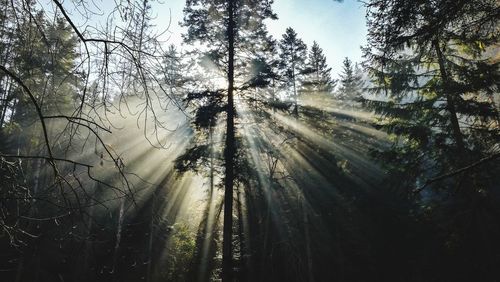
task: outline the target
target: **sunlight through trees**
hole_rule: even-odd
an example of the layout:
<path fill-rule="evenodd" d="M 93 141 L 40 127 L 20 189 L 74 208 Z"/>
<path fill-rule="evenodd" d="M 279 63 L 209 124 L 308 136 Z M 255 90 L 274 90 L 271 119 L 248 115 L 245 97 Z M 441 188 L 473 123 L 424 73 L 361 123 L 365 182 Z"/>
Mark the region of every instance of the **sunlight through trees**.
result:
<path fill-rule="evenodd" d="M 136 0 L 118 1 L 0 0 L 0 227 L 0 281 L 452 281 L 495 281 L 500 275 L 500 196 L 499 31 L 500 5 L 497 0 L 448 1 L 383 0 L 287 2 L 288 11 L 271 0 Z M 351 8 L 365 10 L 367 33 L 363 46 L 351 46 L 363 54 L 362 61 L 350 52 L 331 53 L 331 46 L 360 35 L 342 29 L 346 37 L 324 36 L 317 30 L 303 31 L 314 22 L 323 30 L 338 31 L 346 17 L 330 27 L 314 8 L 344 10 L 347 18 Z M 293 23 L 283 21 L 279 32 L 273 24 L 301 9 Z M 182 42 L 172 40 L 169 28 L 182 30 Z M 182 16 L 168 8 L 183 6 Z"/>

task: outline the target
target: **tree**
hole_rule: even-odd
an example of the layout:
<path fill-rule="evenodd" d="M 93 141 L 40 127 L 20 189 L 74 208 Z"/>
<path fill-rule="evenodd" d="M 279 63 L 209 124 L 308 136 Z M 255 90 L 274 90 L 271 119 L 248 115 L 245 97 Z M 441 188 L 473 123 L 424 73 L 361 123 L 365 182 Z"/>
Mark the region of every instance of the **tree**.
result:
<path fill-rule="evenodd" d="M 223 238 L 223 270 L 222 277 L 223 281 L 233 281 L 232 250 L 233 214 L 233 188 L 236 177 L 235 160 L 237 149 L 235 134 L 235 107 L 234 102 L 235 86 L 238 82 L 242 85 L 241 89 L 245 89 L 246 82 L 250 80 L 238 72 L 239 67 L 248 63 L 248 56 L 238 56 L 237 51 L 243 53 L 243 49 L 250 54 L 256 54 L 256 48 L 267 48 L 269 38 L 263 21 L 268 18 L 276 18 L 271 9 L 272 1 L 236 1 L 230 0 L 226 1 L 208 0 L 188 0 L 184 11 L 185 15 L 183 25 L 189 28 L 183 39 L 189 43 L 197 42 L 204 45 L 206 49 L 204 58 L 213 66 L 214 70 L 225 76 L 228 89 L 215 89 L 215 91 L 204 91 L 197 93 L 192 93 L 191 98 L 200 98 L 205 99 L 209 97 L 218 99 L 208 107 L 199 108 L 206 114 L 209 109 L 209 114 L 214 117 L 225 111 L 226 116 L 224 156 L 224 215 Z M 226 105 L 220 105 L 222 94 L 226 94 Z M 211 121 L 215 118 L 206 117 Z M 255 55 L 251 55 L 252 60 Z"/>
<path fill-rule="evenodd" d="M 8 62 L 12 62 L 12 59 L 15 54 L 14 49 L 14 42 L 18 36 L 15 31 L 16 31 L 15 26 L 11 24 L 14 22 L 14 15 L 12 7 L 8 4 L 8 0 L 4 0 L 0 2 L 2 7 L 5 7 L 0 15 L 0 64 L 4 65 Z M 2 134 L 5 124 L 11 117 L 12 113 L 12 109 L 16 102 L 13 93 L 12 83 L 9 77 L 2 73 L 0 73 L 0 134 Z"/>
<path fill-rule="evenodd" d="M 342 73 L 338 76 L 340 76 L 340 84 L 338 97 L 343 100 L 348 100 L 352 101 L 362 99 L 362 89 L 363 83 L 362 78 L 359 73 L 359 68 L 358 70 L 357 63 L 354 68 L 350 59 L 346 57 L 343 62 L 343 66 Z"/>
<path fill-rule="evenodd" d="M 294 29 L 290 27 L 286 29 L 286 31 L 279 43 L 280 57 L 281 59 L 279 64 L 280 68 L 280 73 L 284 81 L 284 87 L 288 88 L 292 87 L 292 94 L 294 101 L 294 109 L 293 111 L 296 116 L 298 115 L 298 84 L 303 72 L 306 68 L 305 63 L 307 56 L 307 47 L 303 41 L 298 36 Z"/>
<path fill-rule="evenodd" d="M 499 261 L 487 255 L 492 245 L 477 247 L 472 254 L 467 248 L 474 243 L 494 235 L 467 228 L 474 225 L 491 226 L 487 215 L 476 218 L 461 217 L 458 213 L 488 214 L 495 211 L 495 203 L 490 194 L 498 182 L 498 163 L 491 162 L 498 157 L 498 108 L 494 105 L 493 97 L 498 94 L 499 82 L 498 62 L 491 61 L 487 51 L 497 44 L 499 33 L 497 20 L 500 14 L 499 1 L 482 0 L 472 1 L 372 1 L 368 1 L 368 46 L 364 49 L 365 63 L 375 84 L 374 91 L 383 96 L 383 100 L 364 102 L 370 107 L 382 115 L 379 125 L 393 136 L 395 141 L 391 149 L 377 154 L 387 165 L 399 186 L 412 195 L 420 195 L 425 187 L 433 200 L 422 200 L 422 205 L 441 212 L 437 225 L 445 223 L 443 248 L 447 249 L 450 239 L 460 243 L 454 246 L 456 253 L 460 249 L 463 253 L 454 257 L 468 257 L 463 269 L 472 270 L 465 279 L 485 279 L 492 268 L 491 261 Z M 457 264 L 450 263 L 456 270 Z"/>
<path fill-rule="evenodd" d="M 175 45 L 171 44 L 166 51 L 162 63 L 162 68 L 159 74 L 163 76 L 163 82 L 168 90 L 170 97 L 179 103 L 179 105 L 183 94 L 183 87 L 188 81 L 186 72 L 188 67 L 183 54 L 177 49 Z"/>
<path fill-rule="evenodd" d="M 10 244 L 2 263 L 11 258 L 18 265 L 6 280 L 39 280 L 41 253 L 37 251 L 41 245 L 55 251 L 44 259 L 53 264 L 63 254 L 73 256 L 66 246 L 86 245 L 96 233 L 91 223 L 100 219 L 92 211 L 99 200 L 134 203 L 135 199 L 129 173 L 125 171 L 122 159 L 104 140 L 114 126 L 107 115 L 119 108 L 125 93 L 130 94 L 129 86 L 133 84 L 137 91 L 135 95 L 145 99 L 139 117 L 155 122 L 154 108 L 164 100 L 155 86 L 160 46 L 145 27 L 149 18 L 148 1 L 117 1 L 103 28 L 102 22 L 86 19 L 95 15 L 93 6 L 84 1 L 64 2 L 53 0 L 51 5 L 44 5 L 32 0 L 16 1 L 1 1 L 2 10 L 0 18 L 0 88 L 2 121 L 0 125 L 0 183 L 7 183 L 0 188 L 1 204 L 0 230 L 3 246 Z M 53 242 L 63 237 L 65 244 L 53 248 Z M 111 197 L 101 195 L 101 188 L 109 188 Z M 71 11 L 86 11 L 77 17 L 73 20 Z M 91 263 L 89 259 L 76 257 L 75 262 Z M 117 232 L 115 248 L 119 246 L 121 233 Z M 59 277 L 71 280 L 64 269 Z M 123 222 L 123 211 L 119 216 L 119 223 Z M 109 220 L 104 220 L 105 225 L 110 226 Z M 84 235 L 79 238 L 74 233 Z"/>
<path fill-rule="evenodd" d="M 38 12 L 31 17 L 13 24 L 15 19 L 7 19 L 4 25 L 8 27 L 15 27 L 12 37 L 7 41 L 12 49 L 2 62 L 3 66 L 10 66 L 17 74 L 18 78 L 24 81 L 26 86 L 32 89 L 32 93 L 38 101 L 39 108 L 46 116 L 47 121 L 55 116 L 67 114 L 77 95 L 79 81 L 80 77 L 72 72 L 76 64 L 77 55 L 75 51 L 77 44 L 77 38 L 71 33 L 71 28 L 59 15 L 55 16 L 53 21 L 47 20 L 42 13 Z M 8 102 L 4 104 L 2 112 L 5 128 L 0 129 L 6 133 L 2 141 L 4 154 L 18 154 L 27 155 L 44 153 L 43 141 L 43 135 L 37 122 L 38 117 L 35 108 L 31 107 L 32 100 L 27 97 L 23 88 L 15 82 L 13 78 L 2 73 L 4 77 L 5 87 L 1 87 Z M 33 184 L 34 195 L 38 192 L 41 179 L 40 174 L 42 159 L 36 159 L 30 168 L 30 162 L 26 162 L 26 169 L 34 171 L 34 176 L 29 183 Z M 54 135 L 53 125 L 47 124 L 47 132 L 50 136 Z M 8 111 L 10 116 L 5 119 Z M 61 140 L 60 145 L 66 143 Z M 34 4 L 30 3 L 32 10 Z"/>
<path fill-rule="evenodd" d="M 490 126 L 497 121 L 498 113 L 491 99 L 498 88 L 498 63 L 493 63 L 483 56 L 488 46 L 494 45 L 499 34 L 493 27 L 493 14 L 498 13 L 496 1 L 481 1 L 453 3 L 438 1 L 431 3 L 414 3 L 407 1 L 392 3 L 382 1 L 369 3 L 371 30 L 369 34 L 371 43 L 364 53 L 372 76 L 378 84 L 375 90 L 386 95 L 390 100 L 386 102 L 374 102 L 370 104 L 387 116 L 387 127 L 390 131 L 409 137 L 408 143 L 415 142 L 414 146 L 420 150 L 439 150 L 438 154 L 430 154 L 438 159 L 444 157 L 445 167 L 440 168 L 432 167 L 433 171 L 444 172 L 464 164 L 470 152 L 487 152 L 493 144 L 476 144 L 475 136 L 490 136 L 485 141 L 496 135 L 498 131 Z M 388 9 L 388 14 L 381 13 L 381 9 Z M 419 175 L 426 174 L 424 169 Z M 397 21 L 395 25 L 390 21 Z"/>
<path fill-rule="evenodd" d="M 308 59 L 306 64 L 307 72 L 311 72 L 307 76 L 304 82 L 304 92 L 311 93 L 330 94 L 333 90 L 335 86 L 336 81 L 331 78 L 331 68 L 327 65 L 325 56 L 322 49 L 320 48 L 318 43 L 315 40 L 308 54 Z"/>

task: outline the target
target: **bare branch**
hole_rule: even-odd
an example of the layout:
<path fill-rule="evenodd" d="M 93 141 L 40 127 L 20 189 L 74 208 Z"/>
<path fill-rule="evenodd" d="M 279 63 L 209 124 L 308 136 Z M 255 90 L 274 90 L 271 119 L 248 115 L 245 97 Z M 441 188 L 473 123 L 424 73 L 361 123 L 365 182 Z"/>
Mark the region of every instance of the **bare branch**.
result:
<path fill-rule="evenodd" d="M 413 193 L 418 194 L 428 186 L 433 183 L 449 178 L 467 171 L 472 169 L 485 163 L 496 159 L 500 157 L 500 152 L 498 152 L 494 154 L 487 157 L 485 157 L 469 165 L 464 167 L 445 174 L 436 176 L 432 178 L 427 180 L 424 185 L 414 190 Z"/>
<path fill-rule="evenodd" d="M 52 152 L 49 140 L 47 128 L 42 111 L 35 97 L 28 87 L 27 87 L 19 77 L 10 71 L 4 66 L 0 64 L 0 70 L 1 70 L 10 77 L 18 84 L 19 84 L 28 95 L 35 108 L 40 121 L 42 125 L 42 129 L 45 141 L 45 143 L 49 157 L 49 162 L 53 169 L 55 174 L 58 174 L 57 168 L 54 162 L 53 163 L 54 158 Z"/>

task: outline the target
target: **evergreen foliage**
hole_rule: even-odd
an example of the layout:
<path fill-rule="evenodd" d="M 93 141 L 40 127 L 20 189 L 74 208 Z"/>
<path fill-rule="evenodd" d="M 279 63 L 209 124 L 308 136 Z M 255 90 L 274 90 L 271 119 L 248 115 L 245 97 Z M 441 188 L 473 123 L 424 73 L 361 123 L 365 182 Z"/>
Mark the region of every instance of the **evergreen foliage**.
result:
<path fill-rule="evenodd" d="M 438 279 L 467 280 L 489 280 L 499 259 L 492 257 L 488 250 L 492 248 L 499 249 L 494 237 L 500 235 L 497 223 L 486 217 L 467 216 L 474 214 L 498 214 L 498 194 L 499 148 L 499 109 L 494 103 L 494 96 L 498 95 L 500 76 L 498 69 L 499 64 L 491 59 L 487 51 L 497 45 L 499 33 L 498 24 L 500 9 L 498 1 L 483 0 L 467 1 L 368 1 L 368 46 L 364 49 L 365 63 L 375 84 L 372 91 L 379 96 L 379 100 L 364 100 L 366 105 L 381 115 L 378 124 L 392 136 L 394 142 L 391 149 L 377 152 L 376 156 L 389 168 L 395 187 L 411 196 L 417 196 L 417 202 L 423 208 L 415 213 L 431 219 L 439 227 L 439 251 L 446 258 L 441 273 L 454 273 Z M 490 226 L 488 233 L 473 226 Z M 490 243 L 476 245 L 482 239 Z"/>
<path fill-rule="evenodd" d="M 294 107 L 293 111 L 295 115 L 298 115 L 298 93 L 302 84 L 301 83 L 303 76 L 303 74 L 306 70 L 307 48 L 306 44 L 300 39 L 293 28 L 289 27 L 283 35 L 282 39 L 279 42 L 279 48 L 280 60 L 279 64 L 280 74 L 282 78 L 284 88 L 291 92 L 290 96 L 291 96 L 294 102 Z"/>
<path fill-rule="evenodd" d="M 352 61 L 346 57 L 343 62 L 343 66 L 342 72 L 340 75 L 340 85 L 337 97 L 342 100 L 353 101 L 358 101 L 362 98 L 363 84 L 363 80 L 361 76 L 360 71 L 357 65 L 353 66 Z"/>
<path fill-rule="evenodd" d="M 327 66 L 326 57 L 323 53 L 323 51 L 315 40 L 309 51 L 306 64 L 306 68 L 307 74 L 303 84 L 303 88 L 302 92 L 306 93 L 315 93 L 323 95 L 331 94 L 335 87 L 336 81 L 331 78 L 331 67 Z"/>
<path fill-rule="evenodd" d="M 202 124 L 209 126 L 207 137 L 212 138 L 212 121 L 216 120 L 223 109 L 226 115 L 225 143 L 223 149 L 224 163 L 224 207 L 222 280 L 233 281 L 233 203 L 234 199 L 233 194 L 234 184 L 238 177 L 238 168 L 244 159 L 235 158 L 238 154 L 238 143 L 235 135 L 236 131 L 235 122 L 236 117 L 234 99 L 235 94 L 244 95 L 244 91 L 250 86 L 260 86 L 266 81 L 261 78 L 268 76 L 262 54 L 271 49 L 274 42 L 267 33 L 264 20 L 269 18 L 273 19 L 277 17 L 271 10 L 272 1 L 245 1 L 187 0 L 184 12 L 184 20 L 183 24 L 188 30 L 184 37 L 185 43 L 197 43 L 205 47 L 204 57 L 205 67 L 211 67 L 214 72 L 219 74 L 219 79 L 227 78 L 227 99 L 223 105 L 221 100 L 213 104 L 212 93 L 220 93 L 220 88 L 214 92 L 203 89 L 187 97 L 197 97 L 204 101 L 202 107 L 195 108 L 196 116 L 201 117 L 209 121 Z M 195 152 L 200 151 L 195 147 L 204 146 L 207 142 L 212 144 L 212 140 L 207 140 L 203 145 L 197 144 L 190 151 Z M 191 156 L 200 157 L 204 154 L 198 153 Z M 196 159 L 189 162 L 196 163 Z"/>
<path fill-rule="evenodd" d="M 183 47 L 159 45 L 153 18 L 155 4 L 148 0 L 116 1 L 106 20 L 86 1 L 51 1 L 49 6 L 33 0 L 0 0 L 0 211 L 0 280 L 5 281 L 248 281 L 496 281 L 500 275 L 500 190 L 499 37 L 500 3 L 496 0 L 366 0 L 368 41 L 364 49 L 364 68 L 345 57 L 339 80 L 332 79 L 325 52 L 315 40 L 310 50 L 291 26 L 277 41 L 267 31 L 267 21 L 278 18 L 272 9 L 273 0 L 186 0 L 182 25 L 186 30 Z M 92 25 L 81 23 L 75 11 Z M 368 75 L 370 88 L 364 86 Z M 152 131 L 156 139 L 147 139 Z"/>

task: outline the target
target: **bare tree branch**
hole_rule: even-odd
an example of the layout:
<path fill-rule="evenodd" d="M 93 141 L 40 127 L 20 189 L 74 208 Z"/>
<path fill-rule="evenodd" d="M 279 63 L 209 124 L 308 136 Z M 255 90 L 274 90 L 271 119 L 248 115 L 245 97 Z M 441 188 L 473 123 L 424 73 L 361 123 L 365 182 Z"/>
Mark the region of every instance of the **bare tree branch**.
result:
<path fill-rule="evenodd" d="M 498 152 L 486 157 L 485 157 L 469 165 L 453 171 L 445 174 L 439 175 L 427 180 L 424 185 L 414 190 L 413 193 L 418 194 L 428 186 L 433 183 L 449 178 L 467 171 L 475 168 L 485 163 L 496 159 L 500 157 L 500 152 Z"/>
<path fill-rule="evenodd" d="M 10 77 L 18 84 L 22 87 L 29 97 L 36 110 L 38 117 L 42 125 L 42 129 L 44 137 L 45 143 L 49 157 L 49 163 L 52 167 L 56 176 L 58 173 L 57 167 L 53 161 L 54 159 L 52 152 L 49 140 L 47 128 L 42 111 L 35 97 L 31 91 L 17 75 L 10 71 L 4 66 L 0 64 L 0 70 L 1 70 Z"/>

